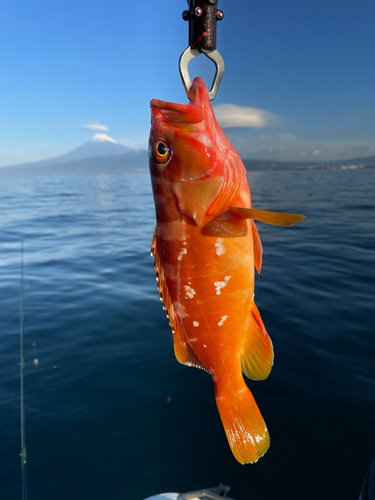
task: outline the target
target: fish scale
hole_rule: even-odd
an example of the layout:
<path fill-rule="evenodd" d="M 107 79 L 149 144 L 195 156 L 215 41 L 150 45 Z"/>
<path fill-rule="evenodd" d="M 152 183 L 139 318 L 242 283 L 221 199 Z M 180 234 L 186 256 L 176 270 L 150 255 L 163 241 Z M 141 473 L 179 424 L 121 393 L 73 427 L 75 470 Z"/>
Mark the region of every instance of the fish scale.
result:
<path fill-rule="evenodd" d="M 152 247 L 160 296 L 172 329 L 176 357 L 181 363 L 203 369 L 210 373 L 214 382 L 216 402 L 228 441 L 235 458 L 242 464 L 257 461 L 269 448 L 269 436 L 266 425 L 251 393 L 244 380 L 242 373 L 257 381 L 267 377 L 273 364 L 273 347 L 254 301 L 254 264 L 260 272 L 262 247 L 253 219 L 289 226 L 304 217 L 251 209 L 251 199 L 244 165 L 215 118 L 206 86 L 200 77 L 193 82 L 194 100 L 187 105 L 170 103 L 154 99 L 151 103 L 152 123 L 150 137 L 150 169 L 157 221 Z"/>

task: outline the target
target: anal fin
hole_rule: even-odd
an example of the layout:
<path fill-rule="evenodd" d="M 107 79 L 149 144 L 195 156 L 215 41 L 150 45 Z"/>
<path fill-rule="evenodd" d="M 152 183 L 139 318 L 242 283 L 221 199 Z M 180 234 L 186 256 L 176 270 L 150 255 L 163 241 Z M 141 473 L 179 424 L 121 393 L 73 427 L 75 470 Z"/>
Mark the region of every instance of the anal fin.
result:
<path fill-rule="evenodd" d="M 176 315 L 170 295 L 164 270 L 163 250 L 162 243 L 155 229 L 151 250 L 151 255 L 154 255 L 154 264 L 159 293 L 164 308 L 173 334 L 175 355 L 179 362 L 188 366 L 193 366 L 207 371 L 203 364 L 199 359 L 187 339 L 177 314 Z"/>
<path fill-rule="evenodd" d="M 273 364 L 273 349 L 272 342 L 265 328 L 258 309 L 253 299 L 252 300 L 247 319 L 246 331 L 241 351 L 241 365 L 243 373 L 249 378 L 255 380 L 264 380 L 269 374 Z"/>

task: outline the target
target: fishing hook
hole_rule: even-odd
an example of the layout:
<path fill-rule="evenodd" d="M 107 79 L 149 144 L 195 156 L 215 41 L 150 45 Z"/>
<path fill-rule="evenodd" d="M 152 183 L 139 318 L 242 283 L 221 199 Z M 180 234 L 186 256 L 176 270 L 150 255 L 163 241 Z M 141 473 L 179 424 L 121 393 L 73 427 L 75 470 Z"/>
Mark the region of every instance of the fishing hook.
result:
<path fill-rule="evenodd" d="M 224 15 L 223 11 L 217 9 L 218 0 L 188 0 L 189 4 L 189 9 L 183 12 L 182 16 L 185 21 L 189 21 L 189 45 L 181 55 L 179 61 L 179 69 L 183 84 L 189 100 L 191 96 L 191 81 L 188 70 L 188 65 L 190 61 L 202 53 L 215 63 L 216 70 L 211 89 L 209 92 L 209 100 L 214 100 L 221 82 L 224 72 L 224 61 L 220 53 L 216 48 L 216 34 L 217 22 L 223 19 Z"/>

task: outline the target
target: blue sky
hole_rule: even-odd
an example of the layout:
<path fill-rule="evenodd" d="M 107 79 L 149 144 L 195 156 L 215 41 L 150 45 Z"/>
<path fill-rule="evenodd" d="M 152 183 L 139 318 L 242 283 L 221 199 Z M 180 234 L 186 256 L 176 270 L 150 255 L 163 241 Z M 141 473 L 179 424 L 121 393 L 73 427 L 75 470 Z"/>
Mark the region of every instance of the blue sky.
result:
<path fill-rule="evenodd" d="M 0 21 L 0 166 L 39 160 L 65 153 L 91 138 L 95 132 L 81 127 L 96 124 L 108 129 L 104 132 L 121 143 L 136 148 L 146 147 L 149 128 L 149 101 L 154 97 L 170 101 L 188 102 L 178 72 L 178 58 L 187 45 L 187 24 L 180 15 L 187 5 L 185 0 L 168 0 L 133 2 L 121 0 L 92 1 L 82 0 L 18 0 L 2 3 Z M 256 119 L 247 126 L 230 126 L 224 130 L 243 158 L 324 161 L 375 155 L 375 2 L 371 0 L 257 0 L 219 0 L 219 6 L 226 16 L 218 25 L 218 46 L 227 67 L 214 105 L 221 114 L 235 109 Z M 213 64 L 202 55 L 189 66 L 192 76 L 199 74 L 210 84 L 214 71 Z M 234 105 L 240 108 L 227 108 L 222 105 Z M 226 125 L 237 125 L 229 120 Z"/>

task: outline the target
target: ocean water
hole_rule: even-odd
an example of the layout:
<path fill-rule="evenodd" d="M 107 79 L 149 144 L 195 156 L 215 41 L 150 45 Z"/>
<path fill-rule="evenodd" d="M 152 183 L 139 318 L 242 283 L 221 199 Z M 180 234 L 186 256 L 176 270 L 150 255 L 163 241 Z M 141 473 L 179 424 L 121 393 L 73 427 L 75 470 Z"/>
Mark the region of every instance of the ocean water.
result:
<path fill-rule="evenodd" d="M 185 491 L 224 483 L 231 486 L 231 496 L 237 500 L 356 499 L 365 471 L 375 454 L 375 169 L 358 170 L 265 172 L 247 173 L 255 208 L 302 213 L 308 218 L 291 229 L 258 224 L 264 248 L 262 275 L 256 277 L 256 302 L 275 347 L 275 364 L 267 381 L 248 382 L 270 430 L 271 446 L 267 454 L 254 465 L 240 466 L 232 456 L 216 408 L 211 377 L 204 372 L 180 365 L 175 359 L 171 332 L 158 296 L 150 248 L 155 222 L 149 175 L 132 175 L 10 178 L 1 180 L 0 221 L 0 499 L 20 499 L 19 362 L 19 335 L 21 240 L 24 244 L 24 290 L 25 396 L 28 498 L 34 500 L 139 500 L 162 491 Z"/>

